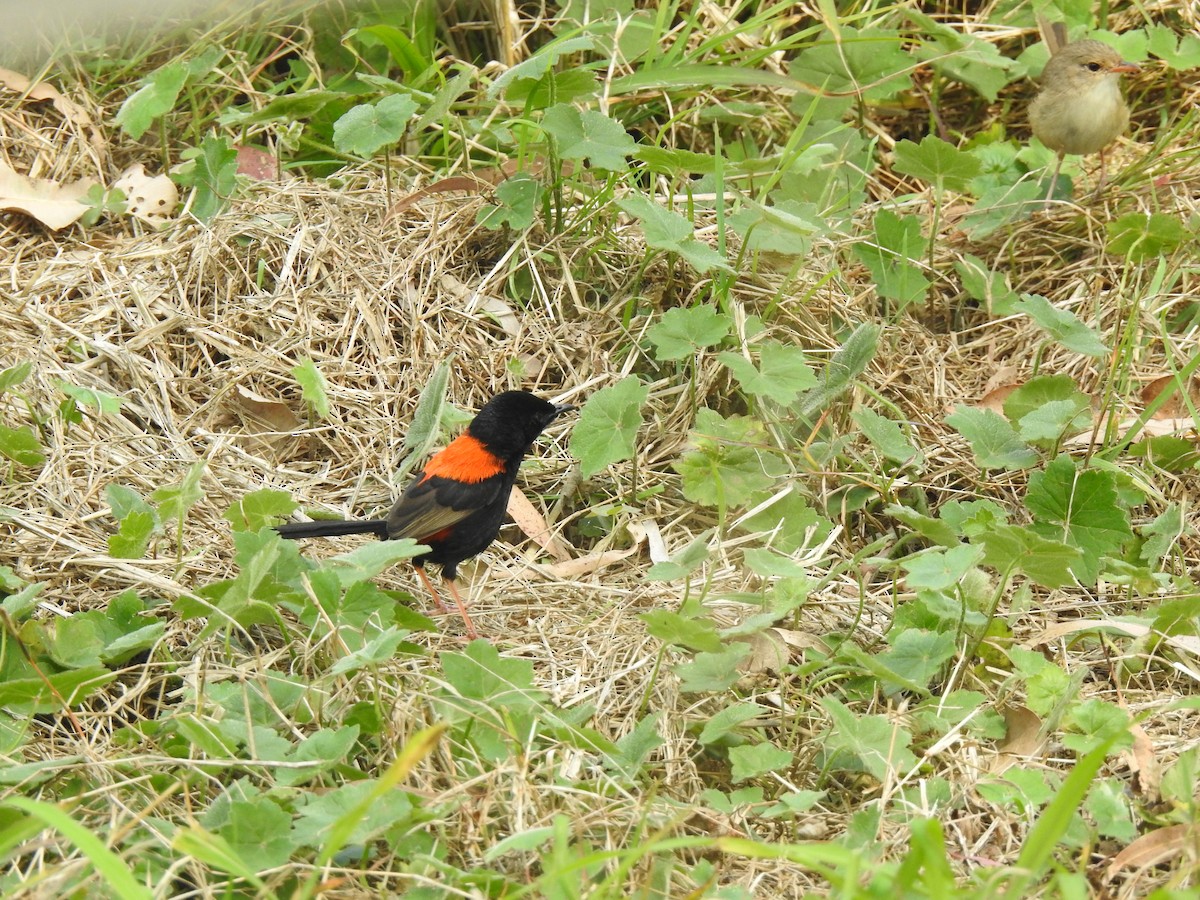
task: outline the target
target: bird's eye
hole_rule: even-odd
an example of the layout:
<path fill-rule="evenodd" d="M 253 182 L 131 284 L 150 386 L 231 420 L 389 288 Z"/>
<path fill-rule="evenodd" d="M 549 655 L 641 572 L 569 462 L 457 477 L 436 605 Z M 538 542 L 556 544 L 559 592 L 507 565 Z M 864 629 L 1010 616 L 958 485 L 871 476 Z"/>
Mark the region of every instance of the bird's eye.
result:
<path fill-rule="evenodd" d="M 1089 71 L 1094 72 L 1100 71 L 1102 67 L 1100 63 L 1094 61 L 1086 64 L 1086 67 Z"/>

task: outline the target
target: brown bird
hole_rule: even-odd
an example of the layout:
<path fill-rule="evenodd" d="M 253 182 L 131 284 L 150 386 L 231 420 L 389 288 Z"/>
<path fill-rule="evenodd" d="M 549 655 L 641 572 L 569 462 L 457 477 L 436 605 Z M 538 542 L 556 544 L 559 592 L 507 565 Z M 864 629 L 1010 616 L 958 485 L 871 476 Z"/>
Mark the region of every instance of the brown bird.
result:
<path fill-rule="evenodd" d="M 1119 85 L 1120 74 L 1141 72 L 1136 64 L 1124 60 L 1114 49 L 1096 40 L 1083 40 L 1067 44 L 1065 26 L 1061 23 L 1047 23 L 1039 18 L 1039 25 L 1051 53 L 1041 78 L 1041 90 L 1028 109 L 1033 134 L 1045 145 L 1058 153 L 1058 158 L 1048 196 L 1052 196 L 1065 154 L 1100 154 L 1100 172 L 1097 191 L 1103 186 L 1105 179 L 1105 149 L 1127 128 L 1129 111 Z"/>

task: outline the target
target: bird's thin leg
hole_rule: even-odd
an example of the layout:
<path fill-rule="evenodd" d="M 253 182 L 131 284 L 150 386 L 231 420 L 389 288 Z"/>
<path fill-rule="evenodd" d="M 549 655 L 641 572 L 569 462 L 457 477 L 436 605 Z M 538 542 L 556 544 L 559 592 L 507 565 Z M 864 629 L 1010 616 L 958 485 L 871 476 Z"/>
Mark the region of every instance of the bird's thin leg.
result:
<path fill-rule="evenodd" d="M 1061 152 L 1057 154 L 1057 159 L 1054 171 L 1046 198 L 1047 203 L 1053 199 L 1055 188 L 1063 163 L 1065 154 Z"/>
<path fill-rule="evenodd" d="M 1099 179 L 1094 194 L 1099 195 L 1106 182 L 1106 154 L 1104 149 L 1099 150 L 1100 166 Z"/>
<path fill-rule="evenodd" d="M 413 567 L 433 599 L 438 610 L 443 613 L 448 612 L 448 610 L 434 586 L 428 577 L 423 566 Z"/>
<path fill-rule="evenodd" d="M 464 622 L 466 632 L 469 638 L 474 639 L 478 637 L 478 635 L 464 603 L 460 596 L 457 588 L 455 578 L 445 579 L 446 586 L 448 586 Z"/>

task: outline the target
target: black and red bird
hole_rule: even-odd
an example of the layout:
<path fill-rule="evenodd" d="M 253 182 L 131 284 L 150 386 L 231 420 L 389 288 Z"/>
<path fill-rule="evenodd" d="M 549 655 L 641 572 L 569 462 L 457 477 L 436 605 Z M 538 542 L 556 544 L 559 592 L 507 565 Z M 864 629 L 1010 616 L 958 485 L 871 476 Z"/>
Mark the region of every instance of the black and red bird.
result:
<path fill-rule="evenodd" d="M 457 565 L 487 548 L 494 541 L 504 520 L 509 499 L 522 459 L 540 434 L 559 415 L 576 407 L 553 403 L 527 392 L 505 391 L 485 403 L 464 433 L 431 458 L 422 472 L 407 488 L 384 519 L 296 523 L 275 526 L 281 536 L 291 539 L 371 533 L 382 539 L 414 538 L 431 549 L 413 560 L 416 571 L 440 608 L 442 602 L 424 570 L 426 562 L 438 563 L 471 638 L 477 635 L 456 586 Z"/>

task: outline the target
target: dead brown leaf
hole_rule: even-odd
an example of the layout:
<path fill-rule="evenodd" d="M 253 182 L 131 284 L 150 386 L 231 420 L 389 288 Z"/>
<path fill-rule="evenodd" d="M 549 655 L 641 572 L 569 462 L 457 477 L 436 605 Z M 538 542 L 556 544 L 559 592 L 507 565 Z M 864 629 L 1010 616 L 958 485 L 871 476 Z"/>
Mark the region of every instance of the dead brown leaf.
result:
<path fill-rule="evenodd" d="M 999 746 L 999 753 L 989 767 L 991 773 L 998 775 L 1019 762 L 1040 754 L 1044 743 L 1044 737 L 1041 733 L 1042 720 L 1030 710 L 1022 706 L 1011 706 L 1004 708 L 1003 713 L 1007 728 L 1006 738 Z"/>
<path fill-rule="evenodd" d="M 478 195 L 490 186 L 484 181 L 471 175 L 461 175 L 448 177 L 406 195 L 393 204 L 386 214 L 385 219 L 393 218 L 426 198 L 440 193 L 465 192 Z"/>
<path fill-rule="evenodd" d="M 302 423 L 288 405 L 280 401 L 268 399 L 242 386 L 238 386 L 234 395 L 235 404 L 240 417 L 246 424 L 258 426 L 255 430 L 275 432 L 288 435 L 302 427 Z"/>
<path fill-rule="evenodd" d="M 507 510 L 511 518 L 526 535 L 537 543 L 549 554 L 557 560 L 562 561 L 569 559 L 571 555 L 552 534 L 544 518 L 532 504 L 520 488 L 514 486 L 509 498 Z"/>
<path fill-rule="evenodd" d="M 0 67 L 0 83 L 16 92 L 38 101 L 49 100 L 64 117 L 76 124 L 90 130 L 94 129 L 94 124 L 89 113 L 84 109 L 63 95 L 52 85 L 46 82 L 33 83 L 25 75 Z"/>
<path fill-rule="evenodd" d="M 1140 624 L 1109 619 L 1078 619 L 1070 621 L 1057 623 L 1042 630 L 1039 634 L 1023 643 L 1024 648 L 1029 649 L 1055 641 L 1064 636 L 1085 631 L 1113 631 L 1134 638 L 1145 637 L 1151 633 L 1151 627 Z M 1168 646 L 1195 656 L 1200 656 L 1200 636 L 1182 635 L 1159 635 Z"/>
<path fill-rule="evenodd" d="M 123 191 L 127 199 L 127 212 L 132 215 L 153 225 L 163 224 L 172 216 L 178 203 L 178 190 L 168 175 L 149 176 L 141 163 L 136 163 L 125 170 L 112 186 Z"/>
<path fill-rule="evenodd" d="M 237 162 L 237 173 L 259 181 L 279 181 L 280 173 L 278 160 L 274 154 L 263 148 L 238 144 L 234 146 Z"/>
<path fill-rule="evenodd" d="M 1118 875 L 1123 868 L 1144 868 L 1157 865 L 1188 852 L 1195 842 L 1194 826 L 1185 824 L 1164 827 L 1140 836 L 1123 849 L 1115 856 L 1105 872 L 1105 881 L 1110 881 Z"/>
<path fill-rule="evenodd" d="M 1161 778 L 1161 767 L 1152 740 L 1140 724 L 1133 722 L 1130 726 L 1130 731 L 1133 738 L 1133 746 L 1123 754 L 1128 759 L 1131 770 L 1137 774 L 1137 783 L 1143 795 L 1153 800 L 1157 800 Z"/>
<path fill-rule="evenodd" d="M 787 643 L 774 627 L 750 635 L 746 642 L 751 646 L 751 652 L 738 666 L 738 670 L 745 674 L 754 674 L 762 672 L 781 672 L 790 660 L 790 651 Z"/>
<path fill-rule="evenodd" d="M 1191 418 L 1188 410 L 1188 406 L 1178 388 L 1177 376 L 1166 375 L 1154 379 L 1143 388 L 1139 396 L 1144 407 L 1148 406 L 1166 391 L 1171 396 L 1153 414 L 1152 419 L 1173 419 L 1182 418 L 1190 422 Z M 1188 385 L 1188 395 L 1192 408 L 1200 407 L 1200 380 L 1192 378 Z"/>
<path fill-rule="evenodd" d="M 89 208 L 81 201 L 96 182 L 86 178 L 64 185 L 45 179 L 28 177 L 19 174 L 0 161 L 0 209 L 19 211 L 34 218 L 53 230 L 60 230 L 79 220 Z"/>

